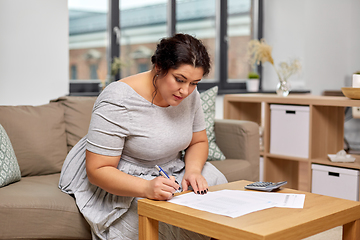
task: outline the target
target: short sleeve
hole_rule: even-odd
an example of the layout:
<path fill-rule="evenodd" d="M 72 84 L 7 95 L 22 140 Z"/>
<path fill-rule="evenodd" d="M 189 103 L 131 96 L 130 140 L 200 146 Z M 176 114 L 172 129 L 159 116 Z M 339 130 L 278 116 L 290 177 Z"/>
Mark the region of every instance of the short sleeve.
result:
<path fill-rule="evenodd" d="M 196 89 L 196 93 L 194 99 L 195 105 L 194 103 L 195 108 L 195 112 L 193 126 L 193 132 L 198 132 L 203 130 L 206 128 L 205 119 L 204 113 L 202 108 L 200 96 L 199 92 Z"/>
<path fill-rule="evenodd" d="M 122 99 L 126 96 L 112 89 L 110 84 L 99 96 L 94 106 L 87 137 L 87 150 L 99 154 L 109 156 L 121 156 L 125 139 L 129 134 L 129 115 L 126 107 L 122 103 Z"/>

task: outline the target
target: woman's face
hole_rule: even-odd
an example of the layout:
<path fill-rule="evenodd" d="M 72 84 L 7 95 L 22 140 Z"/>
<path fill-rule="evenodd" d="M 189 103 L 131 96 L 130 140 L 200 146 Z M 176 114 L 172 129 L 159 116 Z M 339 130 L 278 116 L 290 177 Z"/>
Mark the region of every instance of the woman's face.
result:
<path fill-rule="evenodd" d="M 196 68 L 191 65 L 183 64 L 177 69 L 170 69 L 164 77 L 160 75 L 157 81 L 158 94 L 157 95 L 154 103 L 159 106 L 165 107 L 169 106 L 176 106 L 184 99 L 194 91 L 197 85 L 203 76 L 203 68 Z"/>

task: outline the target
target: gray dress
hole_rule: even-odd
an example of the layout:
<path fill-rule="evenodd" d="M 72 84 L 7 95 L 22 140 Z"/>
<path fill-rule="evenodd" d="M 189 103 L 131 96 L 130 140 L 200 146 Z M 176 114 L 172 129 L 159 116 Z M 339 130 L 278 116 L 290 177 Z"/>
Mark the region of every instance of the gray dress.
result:
<path fill-rule="evenodd" d="M 204 116 L 201 105 L 199 94 L 196 90 L 181 102 L 178 106 L 160 107 L 152 104 L 141 96 L 125 83 L 121 82 L 115 82 L 108 85 L 95 102 L 90 123 L 88 134 L 77 143 L 69 153 L 63 165 L 59 185 L 60 189 L 64 192 L 75 196 L 77 206 L 91 227 L 93 239 L 138 239 L 138 226 L 137 203 L 138 198 L 113 195 L 89 182 L 86 174 L 85 163 L 85 154 L 86 150 L 102 155 L 113 156 L 121 156 L 118 169 L 128 174 L 150 180 L 160 175 L 154 166 L 159 165 L 168 173 L 174 176 L 180 184 L 184 174 L 184 163 L 181 159 L 180 152 L 188 147 L 192 137 L 192 133 L 205 129 Z M 160 239 L 207 239 L 207 237 L 161 223 L 159 227 Z M 202 173 L 208 182 L 209 186 L 226 183 L 226 179 L 211 163 L 206 163 Z"/>

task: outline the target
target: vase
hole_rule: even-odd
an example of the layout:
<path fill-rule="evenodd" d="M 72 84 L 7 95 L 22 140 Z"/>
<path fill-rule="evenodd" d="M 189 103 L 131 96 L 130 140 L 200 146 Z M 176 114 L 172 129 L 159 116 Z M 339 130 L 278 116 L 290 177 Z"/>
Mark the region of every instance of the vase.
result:
<path fill-rule="evenodd" d="M 289 92 L 290 92 L 291 88 L 290 84 L 286 81 L 279 81 L 278 85 L 277 83 L 276 92 L 278 96 L 280 96 L 284 97 L 288 96 Z"/>

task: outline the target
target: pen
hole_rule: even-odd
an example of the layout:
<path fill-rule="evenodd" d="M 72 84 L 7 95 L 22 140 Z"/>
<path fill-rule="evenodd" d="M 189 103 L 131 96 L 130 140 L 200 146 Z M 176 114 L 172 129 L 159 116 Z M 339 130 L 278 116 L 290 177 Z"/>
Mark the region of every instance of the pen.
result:
<path fill-rule="evenodd" d="M 170 179 L 170 177 L 168 175 L 160 166 L 156 165 L 155 166 L 155 167 L 163 177 Z M 180 189 L 175 191 L 177 192 L 181 192 L 179 190 L 182 188 L 178 188 Z M 179 184 L 175 179 L 175 181 L 179 186 Z"/>

